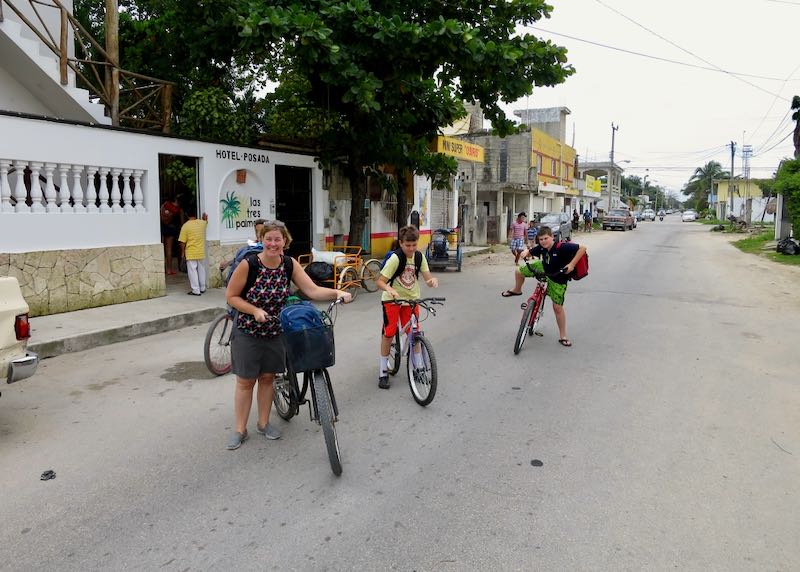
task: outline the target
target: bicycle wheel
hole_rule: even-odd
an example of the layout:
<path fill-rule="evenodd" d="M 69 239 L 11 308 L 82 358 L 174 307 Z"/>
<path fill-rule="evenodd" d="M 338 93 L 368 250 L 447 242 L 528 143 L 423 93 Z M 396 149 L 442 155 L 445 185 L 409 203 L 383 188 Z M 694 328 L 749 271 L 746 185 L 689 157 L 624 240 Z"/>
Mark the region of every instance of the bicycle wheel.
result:
<path fill-rule="evenodd" d="M 351 294 L 354 301 L 361 286 L 361 281 L 355 269 L 351 266 L 347 266 L 339 273 L 338 280 L 339 280 L 338 289 L 340 289 Z"/>
<path fill-rule="evenodd" d="M 436 393 L 438 380 L 437 365 L 431 342 L 421 335 L 415 335 L 413 344 L 408 348 L 407 367 L 410 390 L 415 401 L 421 406 L 425 406 L 432 402 Z"/>
<path fill-rule="evenodd" d="M 230 372 L 232 367 L 231 356 L 231 337 L 233 329 L 233 320 L 227 311 L 217 317 L 210 326 L 205 337 L 204 350 L 204 357 L 205 363 L 210 372 L 218 376 L 224 375 Z"/>
<path fill-rule="evenodd" d="M 514 346 L 514 353 L 515 355 L 519 353 L 524 343 L 527 334 L 535 304 L 534 302 L 529 300 L 523 314 L 522 318 L 516 338 Z"/>
<path fill-rule="evenodd" d="M 528 330 L 528 335 L 534 335 L 536 326 L 541 318 L 543 311 L 544 294 L 538 289 L 534 294 L 534 309 L 530 319 L 530 322 Z"/>
<path fill-rule="evenodd" d="M 365 290 L 369 292 L 375 292 L 377 289 L 377 281 L 380 275 L 382 263 L 379 259 L 370 259 L 362 266 L 361 277 L 362 284 Z"/>
<path fill-rule="evenodd" d="M 319 421 L 322 427 L 323 432 L 328 455 L 332 471 L 337 476 L 341 475 L 342 471 L 340 452 L 338 441 L 335 428 L 335 422 L 331 397 L 329 390 L 329 376 L 327 370 L 323 369 L 313 371 L 313 387 Z"/>
<path fill-rule="evenodd" d="M 399 371 L 402 357 L 400 354 L 401 349 L 399 329 L 398 330 L 390 347 L 389 359 L 387 367 L 387 374 L 393 376 Z"/>
<path fill-rule="evenodd" d="M 274 385 L 274 389 L 273 402 L 277 412 L 281 418 L 288 421 L 298 413 L 299 408 L 298 404 L 299 400 L 296 396 L 297 390 L 296 376 L 293 372 L 287 371 L 283 374 L 276 374 Z"/>

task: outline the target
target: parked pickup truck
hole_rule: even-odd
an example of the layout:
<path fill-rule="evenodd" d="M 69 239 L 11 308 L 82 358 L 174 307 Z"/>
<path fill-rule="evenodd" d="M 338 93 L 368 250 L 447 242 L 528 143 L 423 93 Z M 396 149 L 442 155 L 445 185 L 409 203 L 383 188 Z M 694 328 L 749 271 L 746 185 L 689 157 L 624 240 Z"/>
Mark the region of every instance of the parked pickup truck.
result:
<path fill-rule="evenodd" d="M 634 228 L 634 219 L 628 210 L 622 209 L 611 209 L 602 220 L 602 227 L 604 231 L 610 228 L 620 228 L 624 231 Z"/>
<path fill-rule="evenodd" d="M 37 355 L 26 350 L 28 340 L 30 336 L 30 326 L 28 318 L 29 308 L 21 293 L 18 281 L 15 277 L 0 277 L 0 374 L 4 375 L 8 384 L 31 377 L 35 372 L 39 363 L 39 359 Z"/>

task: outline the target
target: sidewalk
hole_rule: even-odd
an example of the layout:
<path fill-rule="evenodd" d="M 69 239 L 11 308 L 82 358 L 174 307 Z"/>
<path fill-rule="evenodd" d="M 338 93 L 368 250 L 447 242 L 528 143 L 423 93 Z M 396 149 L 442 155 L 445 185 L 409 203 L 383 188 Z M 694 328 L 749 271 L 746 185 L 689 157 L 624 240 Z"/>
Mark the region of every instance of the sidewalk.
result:
<path fill-rule="evenodd" d="M 197 324 L 208 323 L 225 308 L 225 292 L 223 288 L 211 288 L 200 297 L 187 295 L 189 288 L 186 274 L 179 274 L 167 277 L 166 296 L 145 300 L 31 318 L 32 335 L 28 348 L 42 359 L 173 330 Z M 474 246 L 464 246 L 464 256 L 471 256 L 491 251 L 490 247 Z"/>

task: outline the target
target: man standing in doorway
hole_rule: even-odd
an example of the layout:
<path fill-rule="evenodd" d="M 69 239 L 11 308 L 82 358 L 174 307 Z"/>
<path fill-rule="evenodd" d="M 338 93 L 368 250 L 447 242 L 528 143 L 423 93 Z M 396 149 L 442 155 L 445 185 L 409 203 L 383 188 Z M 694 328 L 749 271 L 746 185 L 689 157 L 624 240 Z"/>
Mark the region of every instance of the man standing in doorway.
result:
<path fill-rule="evenodd" d="M 516 221 L 512 223 L 509 232 L 511 236 L 511 242 L 510 249 L 515 258 L 515 264 L 519 264 L 520 253 L 525 249 L 525 240 L 527 235 L 526 214 L 525 212 L 520 212 L 517 216 Z"/>
<path fill-rule="evenodd" d="M 200 296 L 206 289 L 206 273 L 204 265 L 207 221 L 207 214 L 203 212 L 202 220 L 198 220 L 195 213 L 197 208 L 190 208 L 189 220 L 181 227 L 179 238 L 181 257 L 186 260 L 187 272 L 191 289 L 187 294 L 196 296 Z"/>

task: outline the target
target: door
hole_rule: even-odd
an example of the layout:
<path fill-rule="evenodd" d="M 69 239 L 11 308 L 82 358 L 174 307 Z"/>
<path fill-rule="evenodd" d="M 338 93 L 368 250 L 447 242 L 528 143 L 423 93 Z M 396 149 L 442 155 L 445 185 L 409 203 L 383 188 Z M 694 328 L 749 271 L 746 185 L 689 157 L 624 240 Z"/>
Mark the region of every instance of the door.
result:
<path fill-rule="evenodd" d="M 287 251 L 290 255 L 296 257 L 301 254 L 311 253 L 312 239 L 312 223 L 311 212 L 312 190 L 311 185 L 312 177 L 311 168 L 276 165 L 275 169 L 276 191 L 276 218 L 285 223 L 293 239 L 292 243 Z"/>

